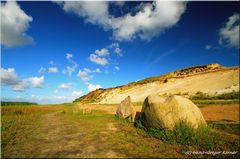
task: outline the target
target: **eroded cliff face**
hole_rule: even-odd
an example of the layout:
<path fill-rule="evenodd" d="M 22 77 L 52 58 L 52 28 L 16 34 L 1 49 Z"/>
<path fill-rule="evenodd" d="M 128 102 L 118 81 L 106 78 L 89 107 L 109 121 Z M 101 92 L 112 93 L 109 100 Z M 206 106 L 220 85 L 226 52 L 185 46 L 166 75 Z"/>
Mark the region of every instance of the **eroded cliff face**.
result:
<path fill-rule="evenodd" d="M 211 95 L 226 93 L 234 91 L 239 91 L 239 67 L 232 67 L 230 68 L 224 67 L 218 64 L 208 64 L 210 65 L 196 66 L 187 68 L 179 70 L 160 76 L 152 77 L 142 80 L 135 82 L 130 83 L 125 85 L 107 89 L 99 89 L 89 93 L 75 100 L 74 102 L 88 103 L 92 103 L 111 104 L 119 103 L 128 96 L 131 96 L 133 102 L 142 102 L 148 95 L 153 94 L 162 94 L 160 95 L 169 94 L 179 94 L 188 96 L 189 95 L 193 95 L 198 92 L 202 92 Z"/>

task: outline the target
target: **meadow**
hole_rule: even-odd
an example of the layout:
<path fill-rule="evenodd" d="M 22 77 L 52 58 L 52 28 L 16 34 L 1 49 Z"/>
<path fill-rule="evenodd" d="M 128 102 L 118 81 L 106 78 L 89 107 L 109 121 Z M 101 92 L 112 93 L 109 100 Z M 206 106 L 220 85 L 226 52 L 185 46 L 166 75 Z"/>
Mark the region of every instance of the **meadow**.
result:
<path fill-rule="evenodd" d="M 208 123 L 208 128 L 196 131 L 192 130 L 183 124 L 178 126 L 174 131 L 169 131 L 152 129 L 148 130 L 144 129 L 139 122 L 134 124 L 125 120 L 120 119 L 114 116 L 116 105 L 89 105 L 92 109 L 92 113 L 83 115 L 78 113 L 73 113 L 73 106 L 76 104 L 70 104 L 50 105 L 32 105 L 2 106 L 1 112 L 2 114 L 1 130 L 2 134 L 2 158 L 14 157 L 71 157 L 128 157 L 216 157 L 215 155 L 209 154 L 200 154 L 188 153 L 197 151 L 204 152 L 229 152 L 230 154 L 219 153 L 217 157 L 239 157 L 238 151 L 240 146 L 239 137 L 239 120 L 227 120 L 211 118 L 212 110 L 208 113 L 210 108 L 219 108 L 219 106 L 208 104 L 201 108 Z M 221 108 L 228 107 L 232 107 L 239 110 L 239 104 L 231 105 L 226 104 L 220 106 Z M 235 116 L 239 116 L 239 111 L 234 110 Z M 135 106 L 136 110 L 140 110 L 141 106 Z M 229 111 L 233 111 L 231 108 Z"/>

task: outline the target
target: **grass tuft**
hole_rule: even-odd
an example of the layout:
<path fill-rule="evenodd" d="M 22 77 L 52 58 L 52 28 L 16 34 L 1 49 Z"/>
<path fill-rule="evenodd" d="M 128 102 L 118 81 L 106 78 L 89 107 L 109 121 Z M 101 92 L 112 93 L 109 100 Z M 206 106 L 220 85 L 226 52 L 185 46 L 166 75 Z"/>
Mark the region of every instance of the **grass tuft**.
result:
<path fill-rule="evenodd" d="M 200 143 L 202 137 L 206 135 L 209 131 L 207 127 L 205 126 L 201 126 L 197 129 L 196 130 L 190 126 L 186 122 L 182 121 L 178 123 L 173 130 L 163 129 L 157 129 L 153 128 L 147 129 L 147 132 L 149 136 L 158 138 L 162 140 L 163 141 L 170 143 L 175 143 L 183 145 L 192 145 L 199 144 L 199 141 Z"/>
<path fill-rule="evenodd" d="M 193 96 L 189 99 L 194 100 L 238 100 L 240 99 L 240 95 L 239 91 L 237 92 L 234 91 L 230 93 L 226 93 L 214 96 L 211 96 L 205 93 L 198 91 L 200 92 L 198 92 Z"/>

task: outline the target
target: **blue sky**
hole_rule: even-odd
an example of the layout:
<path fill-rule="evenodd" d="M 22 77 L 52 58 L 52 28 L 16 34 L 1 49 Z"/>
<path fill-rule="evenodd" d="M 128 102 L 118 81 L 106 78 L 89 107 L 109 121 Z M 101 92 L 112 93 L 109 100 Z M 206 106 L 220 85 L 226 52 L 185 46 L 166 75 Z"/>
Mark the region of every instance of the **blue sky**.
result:
<path fill-rule="evenodd" d="M 113 87 L 153 76 L 161 75 L 171 71 L 190 66 L 212 63 L 219 63 L 225 66 L 234 66 L 239 65 L 239 11 L 239 2 L 233 2 L 119 2 L 56 2 L 23 2 L 1 2 L 1 14 L 2 18 L 1 25 L 1 100 L 30 101 L 41 103 L 56 103 L 69 102 L 78 97 L 100 87 L 106 88 Z"/>

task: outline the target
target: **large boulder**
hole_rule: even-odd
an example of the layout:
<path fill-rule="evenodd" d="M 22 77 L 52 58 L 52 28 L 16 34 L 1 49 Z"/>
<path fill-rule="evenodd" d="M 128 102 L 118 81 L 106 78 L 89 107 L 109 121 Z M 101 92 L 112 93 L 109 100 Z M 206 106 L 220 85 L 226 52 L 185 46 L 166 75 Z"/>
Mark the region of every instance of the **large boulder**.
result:
<path fill-rule="evenodd" d="M 127 97 L 119 104 L 117 108 L 116 115 L 121 118 L 125 119 L 130 117 L 133 122 L 135 117 L 135 112 L 133 104 L 132 104 L 130 96 L 129 96 Z"/>
<path fill-rule="evenodd" d="M 173 129 L 176 125 L 177 124 L 181 122 L 185 122 L 190 126 L 196 129 L 196 127 L 197 129 L 200 125 L 205 127 L 206 123 L 199 108 L 191 101 L 188 99 L 184 97 L 175 95 L 167 97 L 162 97 L 158 95 L 149 95 L 145 100 L 142 108 L 141 115 L 141 120 L 144 126 L 150 128 L 164 129 L 168 129 L 173 130 Z"/>

